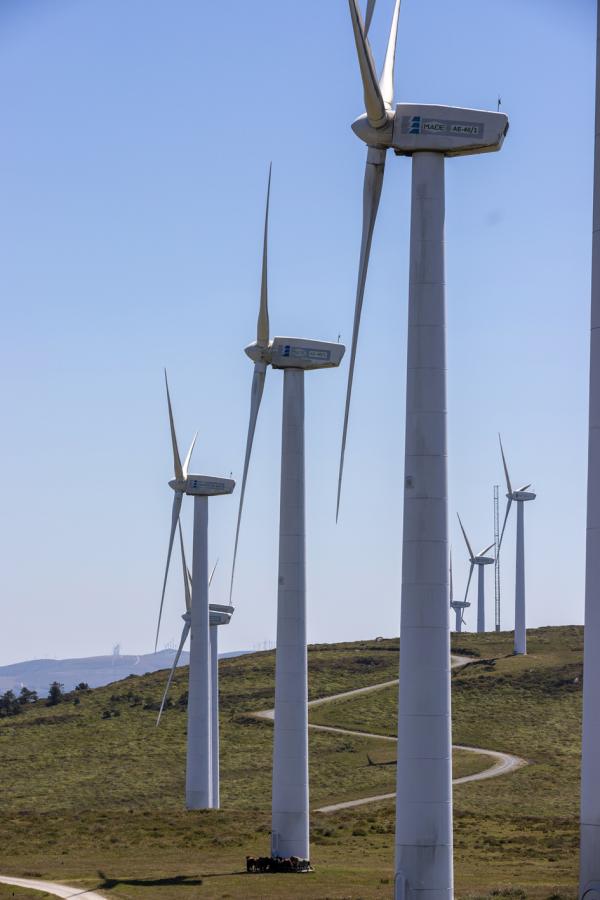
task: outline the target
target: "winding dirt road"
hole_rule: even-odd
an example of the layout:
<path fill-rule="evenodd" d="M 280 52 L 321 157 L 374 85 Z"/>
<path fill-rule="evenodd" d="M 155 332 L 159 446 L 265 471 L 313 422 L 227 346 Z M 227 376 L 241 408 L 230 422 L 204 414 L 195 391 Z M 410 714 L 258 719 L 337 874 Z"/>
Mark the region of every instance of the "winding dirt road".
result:
<path fill-rule="evenodd" d="M 454 749 L 465 751 L 488 757 L 494 761 L 492 765 L 480 772 L 454 779 L 453 784 L 459 784 L 480 781 L 509 774 L 526 765 L 527 761 L 516 756 L 497 751 L 454 744 Z M 312 708 L 328 703 L 385 689 L 398 684 L 398 679 L 388 681 L 309 701 L 308 706 Z M 366 738 L 397 743 L 397 737 L 309 723 L 309 729 L 348 736 Z M 331 813 L 371 803 L 394 799 L 397 794 L 393 793 L 371 796 L 326 806 L 316 809 L 319 813 Z M 471 658 L 462 656 L 452 656 L 451 668 L 458 668 L 472 662 Z M 255 718 L 272 721 L 274 717 L 274 708 L 252 714 Z"/>

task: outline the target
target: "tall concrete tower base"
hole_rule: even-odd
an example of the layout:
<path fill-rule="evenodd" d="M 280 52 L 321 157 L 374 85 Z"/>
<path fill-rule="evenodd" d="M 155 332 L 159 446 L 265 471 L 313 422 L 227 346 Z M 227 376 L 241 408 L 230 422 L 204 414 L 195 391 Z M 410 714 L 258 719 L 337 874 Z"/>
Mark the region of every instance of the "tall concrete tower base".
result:
<path fill-rule="evenodd" d="M 213 806 L 212 761 L 211 695 L 211 661 L 209 631 L 208 568 L 208 496 L 194 496 L 194 504 L 192 596 L 188 706 L 187 760 L 186 771 L 186 805 L 188 809 L 207 809 Z"/>
<path fill-rule="evenodd" d="M 592 264 L 590 364 L 588 475 L 586 565 L 583 700 L 583 724 L 581 786 L 580 896 L 586 900 L 600 900 L 600 1 L 598 5 L 596 61 L 596 104 Z"/>
<path fill-rule="evenodd" d="M 447 484 L 445 273 L 444 268 L 444 155 L 420 151 L 412 157 L 412 190 L 404 500 L 397 769 L 395 899 L 453 900 L 452 765 L 450 699 L 449 561 L 448 556 Z"/>
<path fill-rule="evenodd" d="M 309 858 L 308 703 L 306 625 L 305 525 L 304 444 L 304 371 L 287 367 L 284 372 L 280 512 L 279 572 L 278 591 L 276 666 L 272 802 L 272 856 Z"/>

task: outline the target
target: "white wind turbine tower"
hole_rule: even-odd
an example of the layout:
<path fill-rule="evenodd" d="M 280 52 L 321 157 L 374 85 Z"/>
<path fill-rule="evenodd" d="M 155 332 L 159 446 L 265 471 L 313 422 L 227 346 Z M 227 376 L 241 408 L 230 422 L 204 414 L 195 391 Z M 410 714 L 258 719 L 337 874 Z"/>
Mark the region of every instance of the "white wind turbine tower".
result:
<path fill-rule="evenodd" d="M 474 568 L 477 567 L 478 571 L 478 592 L 477 615 L 477 632 L 481 633 L 485 632 L 485 599 L 484 576 L 485 566 L 495 563 L 495 558 L 484 555 L 495 545 L 493 543 L 484 549 L 478 554 L 474 554 L 463 525 L 459 515 L 458 518 L 459 522 L 469 555 L 470 567 L 465 596 L 465 602 L 467 598 Z"/>
<path fill-rule="evenodd" d="M 395 897 L 451 898 L 453 890 L 449 616 L 448 569 L 444 220 L 444 157 L 500 150 L 509 125 L 504 113 L 430 105 L 399 103 L 394 108 L 393 91 L 394 60 L 400 1 L 396 0 L 384 66 L 379 81 L 357 1 L 348 0 L 364 90 L 366 113 L 351 126 L 368 147 L 363 194 L 363 225 L 338 487 L 338 512 L 355 358 L 370 247 L 382 187 L 386 150 L 412 158 L 412 183 L 403 539 L 396 826 Z"/>
<path fill-rule="evenodd" d="M 229 624 L 234 609 L 231 605 L 209 604 L 210 641 L 211 653 L 211 720 L 212 756 L 213 808 L 220 808 L 220 752 L 219 729 L 219 685 L 218 662 L 218 627 Z"/>
<path fill-rule="evenodd" d="M 235 481 L 216 476 L 190 475 L 188 471 L 193 443 L 182 467 L 179 453 L 167 380 L 165 371 L 165 378 L 175 477 L 169 484 L 175 493 L 165 575 L 159 615 L 159 627 L 163 608 L 164 593 L 176 528 L 178 523 L 183 494 L 194 497 L 193 542 L 193 584 L 189 613 L 190 653 L 189 672 L 186 785 L 186 804 L 189 809 L 205 809 L 214 807 L 213 786 L 213 760 L 211 676 L 210 628 L 208 588 L 208 497 L 232 493 Z"/>
<path fill-rule="evenodd" d="M 254 363 L 249 424 L 241 489 L 231 580 L 232 592 L 241 519 L 251 451 L 267 366 L 284 370 L 279 541 L 279 555 L 272 802 L 271 856 L 309 858 L 309 801 L 305 549 L 304 418 L 304 372 L 312 370 L 339 366 L 345 350 L 343 345 L 296 338 L 279 337 L 269 338 L 267 275 L 267 239 L 271 173 L 269 173 L 263 244 L 262 279 L 256 341 L 244 349 Z"/>
<path fill-rule="evenodd" d="M 456 633 L 461 633 L 464 622 L 464 610 L 472 605 L 467 601 L 466 596 L 464 601 L 454 601 L 453 583 L 452 554 L 450 551 L 449 580 L 450 607 L 455 613 L 456 618 L 455 629 Z"/>
<path fill-rule="evenodd" d="M 527 651 L 526 618 L 525 585 L 524 525 L 524 503 L 536 499 L 536 494 L 528 491 L 530 484 L 525 485 L 517 490 L 513 490 L 500 436 L 499 435 L 500 446 L 507 487 L 507 506 L 499 543 L 498 552 L 500 552 L 505 528 L 512 503 L 517 503 L 516 571 L 515 582 L 515 613 L 514 654 L 519 655 L 525 655 Z"/>
<path fill-rule="evenodd" d="M 209 608 L 211 675 L 211 726 L 212 748 L 212 808 L 220 808 L 219 745 L 219 691 L 218 668 L 218 626 L 228 624 L 234 611 L 233 607 L 210 603 Z M 184 623 L 180 640 L 163 696 L 156 723 L 158 727 L 163 712 L 173 678 L 190 631 L 192 602 L 192 577 L 187 566 L 181 526 L 179 522 L 179 534 L 184 586 L 186 611 L 182 616 Z M 216 562 L 207 583 L 210 590 L 216 567 Z"/>
<path fill-rule="evenodd" d="M 597 11 L 596 78 L 596 112 L 595 135 L 592 266 L 589 419 L 585 612 L 585 631 L 583 701 L 582 781 L 581 786 L 580 900 L 600 900 L 600 652 L 600 506 L 600 2 Z"/>

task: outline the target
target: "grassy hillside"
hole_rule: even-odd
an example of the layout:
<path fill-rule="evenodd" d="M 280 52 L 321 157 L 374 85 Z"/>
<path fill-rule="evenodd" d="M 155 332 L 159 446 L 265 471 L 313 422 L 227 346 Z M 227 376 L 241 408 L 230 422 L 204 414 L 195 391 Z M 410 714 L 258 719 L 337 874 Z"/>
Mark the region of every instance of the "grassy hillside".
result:
<path fill-rule="evenodd" d="M 531 765 L 506 778 L 459 786 L 455 789 L 456 843 L 457 884 L 481 886 L 481 868 L 485 865 L 485 883 L 518 885 L 530 897 L 535 885 L 547 885 L 547 897 L 552 887 L 570 888 L 575 897 L 578 837 L 579 773 L 583 632 L 581 628 L 542 628 L 529 633 L 528 657 L 512 657 L 512 635 L 459 635 L 454 640 L 455 650 L 477 655 L 470 665 L 453 673 L 453 739 L 455 743 L 512 752 L 529 760 Z M 371 729 L 376 725 L 383 733 L 396 734 L 397 689 L 390 689 L 371 695 L 316 708 L 311 720 L 324 724 Z"/>
<path fill-rule="evenodd" d="M 165 676 L 159 673 L 125 680 L 78 696 L 51 708 L 37 702 L 19 716 L 0 720 L 0 766 L 11 778 L 3 779 L 0 827 L 0 871 L 8 874 L 49 877 L 96 888 L 113 898 L 171 900 L 226 897 L 353 898 L 387 897 L 391 894 L 394 803 L 379 803 L 336 814 L 312 816 L 312 856 L 317 871 L 309 876 L 247 876 L 242 873 L 245 854 L 269 852 L 272 725 L 253 719 L 248 713 L 273 706 L 273 651 L 221 661 L 222 812 L 186 812 L 184 808 L 186 669 L 177 673 L 171 695 L 173 702 L 158 730 L 153 723 Z M 516 752 L 534 763 L 514 776 L 456 788 L 456 897 L 575 898 L 582 631 L 564 628 L 530 632 L 530 657 L 513 659 L 509 635 L 460 635 L 460 648 L 475 660 L 453 676 L 455 742 Z M 365 738 L 311 732 L 311 807 L 394 790 L 395 767 L 367 764 L 393 758 L 393 746 Z M 393 679 L 397 674 L 397 640 L 311 647 L 309 661 L 311 698 Z M 395 733 L 396 690 L 389 689 L 314 708 L 311 721 L 378 733 Z M 464 753 L 455 759 L 455 775 L 488 765 Z"/>

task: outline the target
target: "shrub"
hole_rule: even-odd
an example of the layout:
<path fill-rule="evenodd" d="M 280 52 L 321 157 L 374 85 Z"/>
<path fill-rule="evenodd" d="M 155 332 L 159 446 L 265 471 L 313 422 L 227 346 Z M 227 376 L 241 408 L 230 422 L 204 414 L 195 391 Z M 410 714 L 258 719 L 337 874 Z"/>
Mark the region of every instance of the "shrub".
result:
<path fill-rule="evenodd" d="M 55 681 L 50 684 L 46 706 L 52 706 L 56 705 L 64 700 L 64 695 L 63 691 L 64 685 L 56 681 Z"/>
<path fill-rule="evenodd" d="M 18 699 L 18 702 L 23 705 L 34 702 L 38 700 L 38 695 L 36 691 L 28 689 L 25 685 L 21 689 Z"/>
<path fill-rule="evenodd" d="M 21 705 L 19 701 L 12 690 L 8 690 L 4 694 L 0 695 L 0 717 L 14 716 L 21 712 Z"/>

